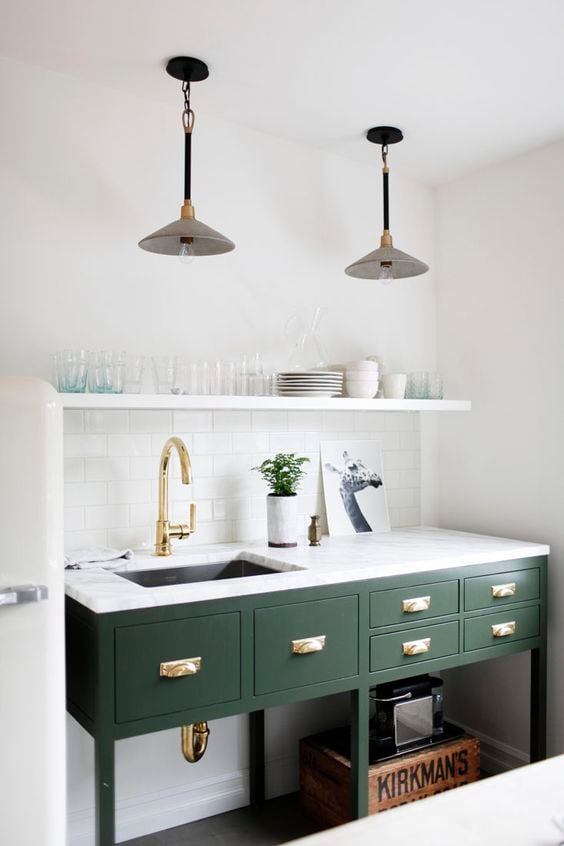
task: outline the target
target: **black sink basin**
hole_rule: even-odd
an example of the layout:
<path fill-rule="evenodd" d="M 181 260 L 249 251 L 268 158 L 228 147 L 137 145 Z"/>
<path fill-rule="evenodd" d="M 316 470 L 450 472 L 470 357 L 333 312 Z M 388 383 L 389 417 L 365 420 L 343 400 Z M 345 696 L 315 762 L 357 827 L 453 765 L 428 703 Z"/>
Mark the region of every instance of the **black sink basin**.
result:
<path fill-rule="evenodd" d="M 264 565 L 239 559 L 231 561 L 203 564 L 196 564 L 188 566 L 135 571 L 126 573 L 115 573 L 120 576 L 144 587 L 152 587 L 192 583 L 273 574 L 280 571 Z"/>

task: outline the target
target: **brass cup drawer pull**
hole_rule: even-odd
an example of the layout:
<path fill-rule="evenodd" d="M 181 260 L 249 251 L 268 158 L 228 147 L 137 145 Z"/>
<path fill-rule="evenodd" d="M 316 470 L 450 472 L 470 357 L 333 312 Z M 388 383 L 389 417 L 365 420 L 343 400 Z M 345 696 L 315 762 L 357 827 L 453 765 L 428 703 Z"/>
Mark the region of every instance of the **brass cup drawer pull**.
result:
<path fill-rule="evenodd" d="M 402 643 L 402 651 L 404 656 L 412 656 L 429 652 L 431 647 L 431 638 L 425 638 L 421 639 Z"/>
<path fill-rule="evenodd" d="M 491 589 L 492 597 L 495 598 L 502 598 L 512 596 L 514 596 L 516 592 L 516 582 L 497 585 L 493 585 Z"/>
<path fill-rule="evenodd" d="M 402 600 L 401 606 L 404 613 L 413 613 L 428 610 L 431 606 L 431 596 L 422 596 Z"/>
<path fill-rule="evenodd" d="M 175 678 L 193 675 L 197 674 L 200 670 L 202 660 L 200 656 L 190 658 L 167 662 L 160 663 L 160 677 Z"/>
<path fill-rule="evenodd" d="M 300 655 L 313 653 L 322 651 L 325 647 L 326 639 L 326 635 L 316 636 L 307 638 L 292 640 L 291 643 L 291 650 L 293 654 L 298 654 Z"/>
<path fill-rule="evenodd" d="M 515 634 L 516 628 L 516 622 L 514 621 L 504 623 L 491 625 L 491 630 L 493 637 L 504 637 L 509 636 Z"/>

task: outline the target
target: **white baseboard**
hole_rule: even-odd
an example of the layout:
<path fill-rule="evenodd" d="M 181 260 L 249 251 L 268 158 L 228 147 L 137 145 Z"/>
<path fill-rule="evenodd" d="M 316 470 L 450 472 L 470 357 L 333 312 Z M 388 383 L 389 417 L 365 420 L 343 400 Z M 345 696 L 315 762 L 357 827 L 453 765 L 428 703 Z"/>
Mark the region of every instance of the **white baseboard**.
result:
<path fill-rule="evenodd" d="M 480 766 L 483 771 L 491 775 L 495 775 L 528 764 L 530 759 L 529 755 L 518 749 L 489 736 L 469 726 L 461 724 L 457 719 L 456 724 L 463 728 L 467 733 L 476 737 L 480 740 Z"/>
<path fill-rule="evenodd" d="M 194 785 L 176 787 L 116 802 L 116 839 L 120 842 L 236 809 L 249 804 L 249 770 L 240 770 L 217 778 L 204 780 Z M 270 798 L 298 790 L 298 762 L 295 756 L 267 762 L 265 777 L 267 794 Z M 69 813 L 67 846 L 94 846 L 94 807 Z"/>

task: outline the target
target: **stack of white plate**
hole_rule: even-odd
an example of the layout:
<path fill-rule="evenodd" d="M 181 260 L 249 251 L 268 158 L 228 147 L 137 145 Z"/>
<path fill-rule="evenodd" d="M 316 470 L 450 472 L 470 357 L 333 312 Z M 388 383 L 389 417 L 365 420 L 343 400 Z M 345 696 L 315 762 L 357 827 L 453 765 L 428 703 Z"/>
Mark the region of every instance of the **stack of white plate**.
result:
<path fill-rule="evenodd" d="M 336 371 L 327 371 L 313 370 L 307 371 L 280 372 L 277 377 L 277 393 L 282 396 L 314 396 L 323 397 L 338 396 L 342 395 L 343 379 L 343 373 Z"/>

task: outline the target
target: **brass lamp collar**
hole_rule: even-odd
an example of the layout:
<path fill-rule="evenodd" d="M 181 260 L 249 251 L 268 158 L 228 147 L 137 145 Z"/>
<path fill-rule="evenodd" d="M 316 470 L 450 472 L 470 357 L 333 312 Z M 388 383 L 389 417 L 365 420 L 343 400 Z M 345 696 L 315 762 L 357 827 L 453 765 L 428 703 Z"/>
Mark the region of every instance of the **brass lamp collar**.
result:
<path fill-rule="evenodd" d="M 190 199 L 185 199 L 181 209 L 180 215 L 181 219 L 195 219 L 195 210 L 192 204 Z"/>
<path fill-rule="evenodd" d="M 389 230 L 386 228 L 381 236 L 380 243 L 380 248 L 389 247 L 393 247 L 393 242 L 392 237 Z"/>

